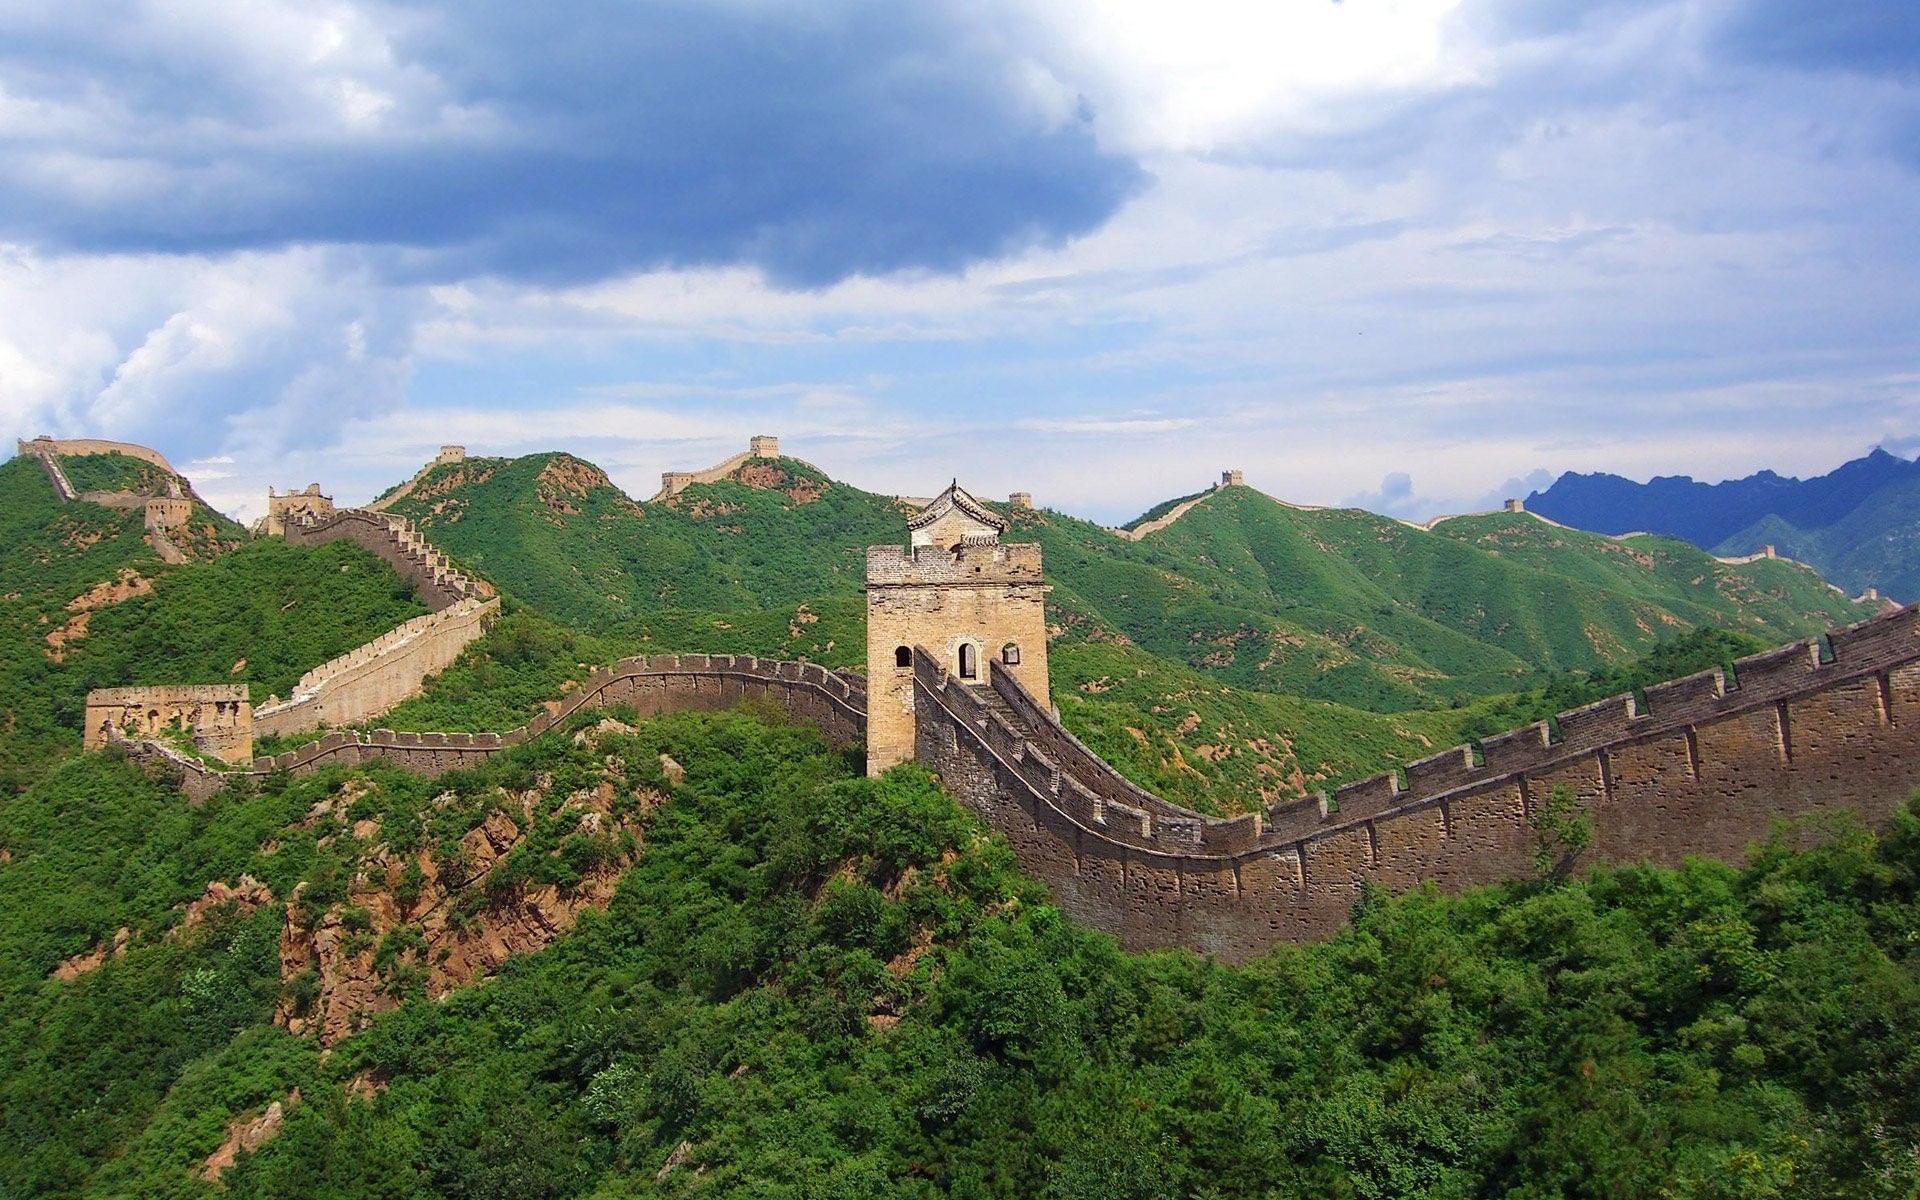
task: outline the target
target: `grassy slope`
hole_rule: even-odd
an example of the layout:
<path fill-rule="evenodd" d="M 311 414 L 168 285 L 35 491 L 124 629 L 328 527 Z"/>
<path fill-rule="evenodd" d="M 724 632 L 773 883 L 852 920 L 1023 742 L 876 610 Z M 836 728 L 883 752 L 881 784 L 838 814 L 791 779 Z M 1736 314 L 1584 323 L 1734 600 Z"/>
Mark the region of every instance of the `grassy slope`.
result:
<path fill-rule="evenodd" d="M 245 530 L 236 522 L 208 506 L 184 477 L 173 475 L 139 458 L 115 453 L 60 457 L 61 466 L 76 492 L 127 492 L 144 496 L 161 496 L 167 494 L 167 484 L 171 480 L 194 505 L 188 534 L 175 539 L 192 555 L 198 542 L 207 544 L 203 554 L 216 554 L 245 538 Z"/>
<path fill-rule="evenodd" d="M 77 760 L 0 814 L 0 1112 L 0 1173 L 11 1195 L 210 1197 L 220 1192 L 190 1175 L 237 1118 L 301 1089 L 283 1132 L 221 1181 L 238 1197 L 615 1196 L 1559 1196 L 1910 1195 L 1920 1184 L 1920 1036 L 1915 1030 L 1920 825 L 1905 818 L 1884 839 L 1856 833 L 1813 853 L 1770 849 L 1747 871 L 1701 862 L 1682 872 L 1629 869 L 1558 882 L 1362 901 L 1350 933 L 1231 970 L 1186 954 L 1127 955 L 1062 918 L 971 820 L 911 767 L 875 782 L 798 730 L 687 714 L 584 749 L 564 731 L 432 784 L 378 768 L 272 780 L 263 790 L 190 807 L 122 762 Z M 280 895 L 339 900 L 362 819 L 386 839 L 455 838 L 488 810 L 522 815 L 515 791 L 538 774 L 590 787 L 615 757 L 653 784 L 660 751 L 686 767 L 607 913 L 441 1004 L 416 996 L 328 1054 L 267 1024 L 278 981 L 278 904 L 167 935 L 206 881 L 252 873 Z M 73 983 L 46 979 L 50 965 L 123 927 L 133 933 L 126 953 Z M 308 819 L 318 803 L 348 787 L 359 797 L 347 813 Z"/>
<path fill-rule="evenodd" d="M 1066 724 L 1142 783 L 1202 810 L 1231 811 L 1350 779 L 1449 745 L 1497 712 L 1529 712 L 1542 701 L 1474 700 L 1576 671 L 1624 665 L 1700 623 L 1754 629 L 1768 643 L 1864 615 L 1804 571 L 1779 562 L 1732 569 L 1683 544 L 1655 538 L 1628 544 L 1558 529 L 1523 516 L 1461 519 L 1427 532 L 1356 510 L 1304 511 L 1279 504 L 1248 488 L 1223 489 L 1171 527 L 1134 544 L 1099 526 L 1051 511 L 1010 510 L 1009 540 L 1037 540 L 1046 547 L 1057 688 Z M 904 514 L 894 500 L 835 483 L 789 460 L 747 464 L 761 488 L 730 480 L 692 487 L 668 504 L 635 504 L 589 465 L 563 455 L 479 461 L 435 469 L 397 509 L 430 527 L 437 542 L 579 634 L 566 636 L 527 611 L 387 723 L 411 728 L 489 729 L 518 723 L 590 662 L 648 650 L 746 652 L 861 666 L 863 546 L 902 540 Z"/>
<path fill-rule="evenodd" d="M 1419 707 L 1513 687 L 1527 671 L 1600 667 L 1626 661 L 1686 629 L 1703 623 L 1750 629 L 1776 641 L 1868 615 L 1804 570 L 1778 561 L 1731 567 L 1684 543 L 1654 538 L 1625 543 L 1552 527 L 1523 515 L 1460 519 L 1427 532 L 1357 510 L 1306 511 L 1287 507 L 1246 488 L 1228 488 L 1141 544 L 1126 544 L 1094 526 L 1046 512 L 1024 522 L 1019 534 L 1043 541 L 1067 636 L 1125 636 L 1145 648 L 1240 686 L 1325 698 L 1376 710 Z"/>
<path fill-rule="evenodd" d="M 1866 615 L 1806 572 L 1778 562 L 1733 569 L 1681 543 L 1658 539 L 1629 545 L 1553 528 L 1524 516 L 1463 519 L 1427 532 L 1356 510 L 1306 511 L 1286 507 L 1250 489 L 1228 487 L 1167 529 L 1133 544 L 1097 526 L 1049 511 L 1014 511 L 1009 537 L 1045 544 L 1055 620 L 1063 640 L 1123 640 L 1236 686 L 1332 700 L 1378 711 L 1413 709 L 1513 687 L 1530 671 L 1598 667 L 1626 661 L 1699 623 L 1749 628 L 1778 641 Z M 829 481 L 789 460 L 748 464 L 747 471 L 778 472 L 770 489 L 728 481 L 691 488 L 666 504 L 636 505 L 588 465 L 560 454 L 441 467 L 396 509 L 436 529 L 435 539 L 511 592 L 568 623 L 677 649 L 802 654 L 833 666 L 858 664 L 863 546 L 902 540 L 903 513 L 892 500 Z M 785 491 L 796 486 L 818 495 L 803 504 Z M 577 492 L 556 492 L 555 477 L 574 480 Z"/>

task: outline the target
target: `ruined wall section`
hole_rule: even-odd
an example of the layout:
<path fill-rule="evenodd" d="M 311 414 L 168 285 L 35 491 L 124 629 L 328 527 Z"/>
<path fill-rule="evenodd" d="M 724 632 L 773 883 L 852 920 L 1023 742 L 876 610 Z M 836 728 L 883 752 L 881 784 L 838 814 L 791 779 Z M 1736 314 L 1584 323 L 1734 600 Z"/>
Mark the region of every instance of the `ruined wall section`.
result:
<path fill-rule="evenodd" d="M 138 760 L 163 761 L 181 775 L 181 788 L 191 799 L 205 799 L 239 778 L 258 778 L 280 769 L 298 774 L 380 759 L 428 776 L 478 764 L 501 750 L 539 736 L 584 709 L 630 706 L 642 717 L 685 711 L 724 711 L 748 700 L 769 700 L 794 719 L 813 723 L 830 743 L 843 747 L 859 746 L 864 736 L 866 691 L 863 678 L 807 663 L 716 654 L 626 658 L 600 671 L 528 724 L 503 733 L 333 732 L 297 750 L 253 760 L 251 771 L 217 772 L 160 744 L 107 736 Z"/>
<path fill-rule="evenodd" d="M 1147 801 L 1061 728 L 1046 708 L 1020 698 L 1017 680 L 996 681 L 997 706 L 952 680 L 930 654 L 915 659 L 916 757 L 1013 844 L 1025 868 L 1051 885 L 1066 910 L 1137 948 L 1180 944 L 1239 959 L 1275 943 L 1323 937 L 1341 927 L 1366 881 L 1401 890 L 1429 880 L 1448 890 L 1531 875 L 1536 838 L 1528 822 L 1555 786 L 1567 785 L 1594 822 L 1593 859 L 1677 865 L 1690 854 L 1737 861 L 1777 823 L 1849 811 L 1868 824 L 1884 824 L 1920 783 L 1920 609 L 1907 608 L 1829 634 L 1830 659 L 1813 639 L 1738 660 L 1730 682 L 1714 670 L 1613 698 L 1468 746 L 1460 746 L 1336 790 L 1226 821 Z"/>
<path fill-rule="evenodd" d="M 421 693 L 425 680 L 450 666 L 467 646 L 486 632 L 499 609 L 498 598 L 479 599 L 468 597 L 441 611 L 411 619 L 383 635 L 304 674 L 285 703 L 276 698 L 254 712 L 254 728 L 262 734 L 284 734 L 364 722 Z"/>
<path fill-rule="evenodd" d="M 247 686 L 243 684 L 212 684 L 105 688 L 91 690 L 86 696 L 82 746 L 96 750 L 114 740 L 130 737 L 152 739 L 174 725 L 192 733 L 196 749 L 229 762 L 244 763 L 252 758 L 253 721 Z"/>

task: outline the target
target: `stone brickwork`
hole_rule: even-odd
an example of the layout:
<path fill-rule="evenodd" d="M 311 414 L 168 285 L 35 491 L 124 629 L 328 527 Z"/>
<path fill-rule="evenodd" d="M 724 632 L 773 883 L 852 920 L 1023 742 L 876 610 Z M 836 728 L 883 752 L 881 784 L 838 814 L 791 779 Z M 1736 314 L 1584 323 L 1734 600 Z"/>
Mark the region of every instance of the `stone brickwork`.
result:
<path fill-rule="evenodd" d="M 748 462 L 755 459 L 776 459 L 782 457 L 778 436 L 756 435 L 751 437 L 747 451 L 732 456 L 713 466 L 699 471 L 668 471 L 662 473 L 662 485 L 660 491 L 650 498 L 650 503 L 663 501 L 693 485 L 714 483 L 726 478 Z"/>
<path fill-rule="evenodd" d="M 868 681 L 872 693 L 867 726 L 868 772 L 874 775 L 915 756 L 913 653 L 932 652 L 961 682 L 981 687 L 1004 675 L 1021 680 L 1042 706 L 1050 704 L 1041 548 L 1034 544 L 1003 544 L 997 538 L 1005 523 L 959 488 L 957 482 L 909 522 L 911 546 L 869 546 L 866 567 Z"/>
<path fill-rule="evenodd" d="M 30 441 L 17 440 L 17 451 L 21 454 L 31 454 L 43 457 L 76 456 L 103 454 L 122 454 L 148 463 L 172 475 L 178 474 L 165 457 L 151 448 L 135 444 L 98 439 L 55 439 L 42 435 Z"/>
<path fill-rule="evenodd" d="M 191 732 L 198 750 L 229 762 L 244 763 L 252 758 L 253 723 L 248 690 L 244 684 L 95 688 L 86 697 L 83 743 L 86 749 L 98 749 L 115 738 L 153 739 L 172 726 Z"/>
<path fill-rule="evenodd" d="M 364 722 L 421 693 L 425 680 L 450 666 L 470 643 L 484 634 L 498 611 L 499 599 L 467 597 L 440 611 L 411 619 L 385 634 L 303 675 L 287 702 L 274 699 L 254 712 L 254 727 L 262 734 L 284 734 Z"/>
<path fill-rule="evenodd" d="M 1180 944 L 1238 960 L 1277 942 L 1320 938 L 1342 925 L 1366 881 L 1401 890 L 1429 880 L 1449 890 L 1531 874 L 1536 840 L 1528 820 L 1556 785 L 1570 786 L 1594 824 L 1591 860 L 1677 865 L 1690 854 L 1737 861 L 1776 824 L 1845 811 L 1882 825 L 1920 783 L 1920 609 L 1909 608 L 1830 633 L 1831 658 L 1814 639 L 1739 660 L 1730 683 L 1715 670 L 1614 698 L 1339 788 L 1227 821 L 1185 812 L 1119 779 L 1010 680 L 997 680 L 989 695 L 960 685 L 931 653 L 915 657 L 916 758 L 1009 839 L 1026 868 L 1052 886 L 1065 910 L 1139 948 Z"/>

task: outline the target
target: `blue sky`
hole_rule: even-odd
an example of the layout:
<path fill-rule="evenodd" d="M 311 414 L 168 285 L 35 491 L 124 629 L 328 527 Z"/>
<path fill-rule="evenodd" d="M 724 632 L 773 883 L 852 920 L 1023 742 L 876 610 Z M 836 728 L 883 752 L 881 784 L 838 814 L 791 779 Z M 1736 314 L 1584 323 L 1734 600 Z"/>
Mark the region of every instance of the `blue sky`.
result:
<path fill-rule="evenodd" d="M 485 454 L 571 449 L 645 496 L 662 470 L 707 465 L 764 431 L 839 477 L 879 490 L 925 494 L 954 473 L 983 495 L 1021 489 L 1068 511 L 1116 521 L 1237 467 L 1275 496 L 1421 516 L 1489 505 L 1569 469 L 1724 478 L 1763 468 L 1818 474 L 1878 443 L 1912 455 L 1920 431 L 1920 5 L 1769 0 L 1261 0 L 1005 0 L 491 3 L 241 0 L 0 3 L 0 435 L 93 434 L 156 444 L 222 508 L 255 515 L 268 487 L 319 481 L 343 501 L 365 500 L 452 440 Z"/>

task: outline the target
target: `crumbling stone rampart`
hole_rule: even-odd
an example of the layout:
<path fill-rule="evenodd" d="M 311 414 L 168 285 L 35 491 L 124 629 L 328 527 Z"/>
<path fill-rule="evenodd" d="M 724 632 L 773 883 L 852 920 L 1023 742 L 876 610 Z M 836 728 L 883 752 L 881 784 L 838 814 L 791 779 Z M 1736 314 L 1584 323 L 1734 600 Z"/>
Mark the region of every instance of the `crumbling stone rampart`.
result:
<path fill-rule="evenodd" d="M 86 749 L 97 749 L 118 738 L 155 738 L 172 726 L 192 733 L 195 749 L 230 762 L 249 762 L 252 751 L 252 713 L 246 684 L 207 684 L 92 689 L 86 697 L 83 742 Z"/>

